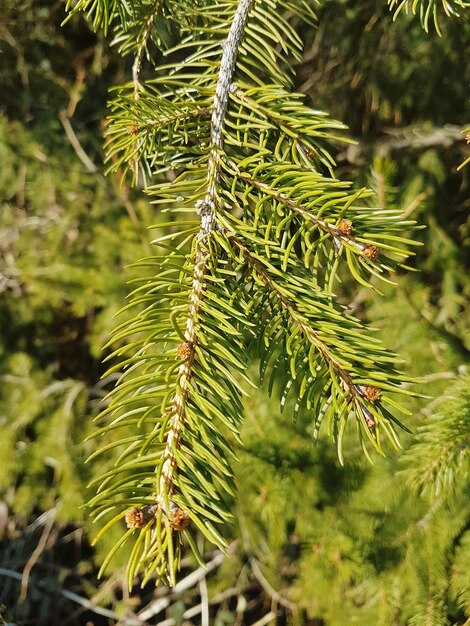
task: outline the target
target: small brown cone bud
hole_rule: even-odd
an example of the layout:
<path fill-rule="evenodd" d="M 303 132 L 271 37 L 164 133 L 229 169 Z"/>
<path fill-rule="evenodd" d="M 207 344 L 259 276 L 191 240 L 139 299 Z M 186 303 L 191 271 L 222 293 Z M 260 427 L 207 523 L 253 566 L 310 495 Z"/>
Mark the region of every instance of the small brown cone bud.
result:
<path fill-rule="evenodd" d="M 366 245 L 363 251 L 366 257 L 371 260 L 374 261 L 378 260 L 379 254 L 379 248 L 373 245 Z"/>
<path fill-rule="evenodd" d="M 177 352 L 178 356 L 179 357 L 183 359 L 188 359 L 191 354 L 191 344 L 188 342 L 184 342 L 178 346 Z"/>
<path fill-rule="evenodd" d="M 369 385 L 364 388 L 363 393 L 364 397 L 367 399 L 372 402 L 380 400 L 382 391 L 379 388 Z"/>
<path fill-rule="evenodd" d="M 181 531 L 187 528 L 190 522 L 189 514 L 185 511 L 179 508 L 174 508 L 170 520 L 170 527 L 177 531 Z"/>
<path fill-rule="evenodd" d="M 139 133 L 139 129 L 137 125 L 135 124 L 131 124 L 131 125 L 127 127 L 127 132 L 130 134 L 135 136 L 136 135 Z"/>
<path fill-rule="evenodd" d="M 125 512 L 125 520 L 126 524 L 129 529 L 140 528 L 144 527 L 150 520 L 154 517 L 156 508 L 152 505 L 149 505 L 138 508 L 134 507 Z"/>
<path fill-rule="evenodd" d="M 346 219 L 342 219 L 339 223 L 337 227 L 338 232 L 342 235 L 345 236 L 350 236 L 352 232 L 352 223 L 351 221 Z"/>

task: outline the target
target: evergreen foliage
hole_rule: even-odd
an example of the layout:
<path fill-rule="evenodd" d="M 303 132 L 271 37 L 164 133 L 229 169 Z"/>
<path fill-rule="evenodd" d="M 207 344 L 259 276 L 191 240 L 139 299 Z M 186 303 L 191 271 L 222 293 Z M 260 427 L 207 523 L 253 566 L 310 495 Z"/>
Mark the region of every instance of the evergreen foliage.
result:
<path fill-rule="evenodd" d="M 101 453 L 117 446 L 123 448 L 114 467 L 91 481 L 98 493 L 89 503 L 98 518 L 111 515 L 99 537 L 126 514 L 128 530 L 110 552 L 110 557 L 139 529 L 129 562 L 128 579 L 131 586 L 137 571 L 174 585 L 180 559 L 181 533 L 199 556 L 188 526 L 190 522 L 219 547 L 226 545 L 217 526 L 230 517 L 226 496 L 234 496 L 231 463 L 233 448 L 227 435 L 238 439 L 248 342 L 261 364 L 261 379 L 270 371 L 270 392 L 276 379 L 281 381 L 281 407 L 291 391 L 297 399 L 294 411 L 313 414 L 315 438 L 325 421 L 343 460 L 342 441 L 348 420 L 353 416 L 365 455 L 369 444 L 382 453 L 384 438 L 398 448 L 395 409 L 406 413 L 392 394 L 412 394 L 394 356 L 334 299 L 335 286 L 344 265 L 360 285 L 372 286 L 372 279 L 388 281 L 388 273 L 403 265 L 412 242 L 404 235 L 415 223 L 400 218 L 400 212 L 367 205 L 368 191 L 351 192 L 348 185 L 332 178 L 333 161 L 324 142 L 335 140 L 340 124 L 307 106 L 300 94 L 291 94 L 290 60 L 298 58 L 301 42 L 290 21 L 290 15 L 312 21 L 315 15 L 303 1 L 280 6 L 243 0 L 239 3 L 159 4 L 136 3 L 129 15 L 124 4 L 109 2 L 79 2 L 73 10 L 87 10 L 95 28 L 113 29 L 122 52 L 135 52 L 133 85 L 122 87 L 114 99 L 108 129 L 108 157 L 113 171 L 131 172 L 134 184 L 141 180 L 156 204 L 170 205 L 169 215 L 190 214 L 183 220 L 170 219 L 171 234 L 153 241 L 165 251 L 142 262 L 151 266 L 154 279 L 146 276 L 130 297 L 135 316 L 116 329 L 112 357 L 120 357 L 121 376 L 101 417 L 108 420 L 94 435 L 104 440 Z M 157 28 L 153 38 L 168 59 L 144 85 L 140 78 L 143 52 L 163 17 L 179 26 L 180 43 L 167 50 Z M 135 436 L 119 439 L 120 428 L 135 424 Z M 170 175 L 171 182 L 154 182 L 164 174 Z"/>
<path fill-rule="evenodd" d="M 443 399 L 426 405 L 410 397 L 402 398 L 414 436 L 401 435 L 402 443 L 425 442 L 399 461 L 396 454 L 366 463 L 353 428 L 344 431 L 346 470 L 340 468 L 322 427 L 316 448 L 312 446 L 312 413 L 301 408 L 294 423 L 296 382 L 286 397 L 284 415 L 277 414 L 283 376 L 273 374 L 273 399 L 266 398 L 273 365 L 267 364 L 262 392 L 240 398 L 246 418 L 238 424 L 243 447 L 227 425 L 221 429 L 230 450 L 239 460 L 233 464 L 236 499 L 223 498 L 234 516 L 234 528 L 222 527 L 231 550 L 217 573 L 208 573 L 210 624 L 253 623 L 271 609 L 281 623 L 342 625 L 346 623 L 463 624 L 470 618 L 468 517 L 466 420 L 456 421 L 467 412 L 466 375 L 458 381 L 468 355 L 468 168 L 454 171 L 465 159 L 465 143 L 437 125 L 449 122 L 466 126 L 462 53 L 467 31 L 463 20 L 442 21 L 443 39 L 423 35 L 417 22 L 403 15 L 392 25 L 387 21 L 386 7 L 370 1 L 362 5 L 341 0 L 318 7 L 319 30 L 303 27 L 302 34 L 313 44 L 298 69 L 315 104 L 348 121 L 356 135 L 367 132 L 360 150 L 341 146 L 339 173 L 374 189 L 377 198 L 358 197 L 361 204 L 374 203 L 429 225 L 413 235 L 424 243 L 411 263 L 421 272 L 395 275 L 396 287 L 372 278 L 373 286 L 383 291 L 383 299 L 354 279 L 340 256 L 334 300 L 375 328 L 405 358 L 407 372 L 433 380 L 425 391 Z M 3 231 L 1 241 L 1 406 L 2 492 L 0 613 L 8 622 L 44 624 L 107 623 L 155 602 L 149 589 L 135 590 L 131 599 L 121 593 L 121 567 L 128 562 L 132 545 L 123 546 L 108 567 L 113 574 L 97 595 L 90 554 L 70 549 L 80 535 L 85 481 L 110 469 L 110 458 L 135 439 L 135 422 L 97 439 L 117 445 L 82 466 L 82 453 L 95 453 L 96 437 L 82 444 L 103 391 L 115 382 L 127 347 L 118 339 L 123 356 L 111 357 L 109 365 L 118 369 L 100 382 L 100 348 L 113 323 L 111 318 L 124 299 L 124 281 L 136 279 L 138 302 L 167 253 L 129 268 L 145 246 L 144 227 L 158 221 L 150 237 L 175 236 L 184 225 L 170 212 L 153 212 L 141 196 L 118 188 L 115 177 L 87 172 L 65 137 L 57 114 L 74 92 L 81 100 L 71 121 L 84 148 L 99 164 L 98 127 L 106 86 L 122 80 L 123 62 L 76 16 L 59 37 L 60 9 L 23 3 L 12 3 L 0 30 L 6 71 L 0 77 L 4 113 L 0 141 L 3 163 L 0 186 Z M 41 544 L 44 520 L 56 507 L 61 519 L 79 528 L 73 533 L 59 524 L 31 572 L 26 604 L 17 603 L 23 570 Z M 194 587 L 177 596 L 165 595 L 169 607 L 148 620 L 157 623 L 183 618 L 197 625 L 198 590 Z M 247 363 L 256 360 L 261 321 L 253 315 L 240 338 Z M 99 565 L 122 534 L 122 522 L 103 534 L 93 558 Z M 444 491 L 427 490 L 418 497 L 415 465 L 436 475 Z M 169 30 L 147 41 L 150 60 L 162 61 L 158 37 L 176 44 L 177 31 Z M 448 433 L 456 433 L 460 445 L 437 466 L 427 467 L 436 450 L 447 449 Z M 91 610 L 110 607 L 107 618 L 70 602 L 67 589 L 91 599 Z M 172 256 L 182 272 L 191 272 L 188 241 Z M 141 98 L 134 103 L 133 84 L 127 86 L 129 112 L 150 88 L 139 76 Z M 30 85 L 21 95 L 16 87 L 25 75 L 20 55 L 26 56 Z M 318 137 L 316 149 L 333 153 L 337 146 Z M 77 84 L 69 68 L 85 68 L 86 81 Z M 436 85 L 446 84 L 446 102 L 435 99 Z M 331 177 L 327 164 L 320 163 L 322 185 Z M 141 76 L 152 76 L 143 50 Z M 10 507 L 9 527 L 4 527 L 3 502 Z M 258 379 L 255 366 L 243 371 L 252 382 Z M 136 307 L 121 314 L 132 325 Z M 137 45 L 127 66 L 129 77 L 137 55 Z M 282 272 L 283 257 L 275 256 L 274 267 Z M 185 568 L 197 567 L 197 561 L 185 558 Z M 261 216 L 270 209 L 267 201 L 257 210 Z M 200 536 L 195 539 L 202 554 L 206 547 Z M 126 121 L 119 104 L 116 121 Z M 239 179 L 237 189 L 247 190 L 247 182 Z M 200 132 L 210 132 L 206 117 Z M 230 370 L 238 385 L 244 378 Z M 135 135 L 119 135 L 135 142 Z"/>
<path fill-rule="evenodd" d="M 468 617 L 467 599 L 468 579 L 463 560 L 468 558 L 467 539 L 469 519 L 468 476 L 468 376 L 464 375 L 448 389 L 449 399 L 440 401 L 431 422 L 420 427 L 420 439 L 408 449 L 399 464 L 393 459 L 378 465 L 372 473 L 361 462 L 359 451 L 353 448 L 347 476 L 338 473 L 325 442 L 315 453 L 308 447 L 306 425 L 281 423 L 288 433 L 287 437 L 271 432 L 269 408 L 259 405 L 248 417 L 248 424 L 243 434 L 246 447 L 242 460 L 240 484 L 250 485 L 237 507 L 245 550 L 263 565 L 263 572 L 276 590 L 289 587 L 289 598 L 305 608 L 310 617 L 324 616 L 327 624 L 337 626 L 359 622 L 366 624 L 463 624 Z M 456 428 L 460 431 L 455 447 L 436 430 Z M 451 480 L 455 474 L 454 488 L 440 489 L 439 468 Z M 294 453 L 287 455 L 281 451 L 288 438 Z M 243 564 L 228 578 L 233 585 L 242 570 Z M 418 498 L 416 488 L 424 486 L 426 491 Z M 445 441 L 449 442 L 447 451 L 441 452 Z"/>
<path fill-rule="evenodd" d="M 458 15 L 462 9 L 468 8 L 469 3 L 463 0 L 451 0 L 450 2 L 446 0 L 418 0 L 388 0 L 388 4 L 396 16 L 403 10 L 407 11 L 411 10 L 414 13 L 419 13 L 420 18 L 424 28 L 428 32 L 431 21 L 434 25 L 438 33 L 441 34 L 439 23 L 439 17 L 443 15 L 446 16 Z"/>

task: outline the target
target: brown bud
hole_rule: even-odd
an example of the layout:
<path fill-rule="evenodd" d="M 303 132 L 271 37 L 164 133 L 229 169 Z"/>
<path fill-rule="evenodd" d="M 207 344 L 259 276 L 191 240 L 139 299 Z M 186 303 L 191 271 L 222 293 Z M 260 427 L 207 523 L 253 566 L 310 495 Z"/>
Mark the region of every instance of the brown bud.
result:
<path fill-rule="evenodd" d="M 363 251 L 366 257 L 372 261 L 376 261 L 378 259 L 379 255 L 379 250 L 380 249 L 373 245 L 368 244 L 370 245 L 366 245 Z"/>
<path fill-rule="evenodd" d="M 363 396 L 367 399 L 372 402 L 380 400 L 381 396 L 382 393 L 380 389 L 374 386 L 368 385 L 364 387 L 363 392 Z"/>
<path fill-rule="evenodd" d="M 140 508 L 134 507 L 125 512 L 125 520 L 126 524 L 129 529 L 141 528 L 145 526 L 154 516 L 157 508 L 153 505 L 147 505 Z"/>
<path fill-rule="evenodd" d="M 350 236 L 352 232 L 352 223 L 351 221 L 346 219 L 342 219 L 339 223 L 337 227 L 338 232 L 342 235 L 345 236 Z"/>
<path fill-rule="evenodd" d="M 190 522 L 189 513 L 177 507 L 172 510 L 172 512 L 170 520 L 170 524 L 171 528 L 177 531 L 181 531 L 187 528 Z"/>
<path fill-rule="evenodd" d="M 191 344 L 188 342 L 182 342 L 178 347 L 177 351 L 178 357 L 183 359 L 187 359 L 190 357 L 191 353 Z"/>
<path fill-rule="evenodd" d="M 131 124 L 131 125 L 127 127 L 127 132 L 130 134 L 135 136 L 136 135 L 139 133 L 139 129 L 137 125 L 135 124 Z"/>

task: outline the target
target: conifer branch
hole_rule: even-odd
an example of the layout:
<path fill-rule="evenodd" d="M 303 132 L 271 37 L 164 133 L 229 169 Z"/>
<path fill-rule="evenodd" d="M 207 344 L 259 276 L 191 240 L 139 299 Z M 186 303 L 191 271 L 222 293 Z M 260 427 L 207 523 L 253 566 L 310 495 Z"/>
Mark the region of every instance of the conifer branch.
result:
<path fill-rule="evenodd" d="M 348 244 L 354 249 L 361 254 L 372 260 L 376 260 L 379 251 L 373 246 L 357 242 L 351 234 L 353 227 L 351 220 L 339 220 L 337 225 L 330 224 L 320 218 L 319 216 L 305 208 L 302 204 L 290 197 L 267 184 L 252 177 L 247 173 L 241 171 L 233 164 L 229 164 L 233 169 L 234 175 L 238 176 L 246 183 L 262 191 L 275 200 L 285 205 L 294 212 L 311 222 L 321 230 L 330 236 L 337 245 L 344 243 Z M 354 200 L 360 198 L 366 191 L 366 189 L 361 189 L 354 193 Z"/>
<path fill-rule="evenodd" d="M 183 110 L 176 113 L 152 120 L 149 120 L 143 123 L 138 123 L 137 119 L 135 126 L 129 127 L 128 131 L 132 134 L 137 134 L 144 130 L 149 130 L 155 128 L 161 129 L 161 127 L 167 125 L 194 117 L 195 118 L 199 118 L 207 116 L 211 113 L 208 108 L 198 107 L 196 108 Z"/>
<path fill-rule="evenodd" d="M 206 266 L 205 253 L 196 240 L 195 249 L 195 263 L 192 286 L 190 294 L 190 301 L 184 336 L 187 343 L 180 345 L 180 353 L 185 358 L 178 371 L 178 382 L 172 405 L 172 414 L 163 457 L 163 463 L 157 501 L 167 512 L 169 508 L 165 498 L 170 498 L 174 490 L 174 474 L 176 470 L 176 463 L 175 450 L 180 447 L 185 418 L 185 407 L 192 375 L 192 368 L 195 352 L 195 347 L 197 340 L 197 320 L 205 286 L 204 282 Z"/>
<path fill-rule="evenodd" d="M 269 107 L 258 101 L 247 93 L 247 91 L 236 84 L 232 86 L 231 92 L 235 100 L 246 105 L 251 109 L 257 111 L 282 132 L 286 132 L 290 139 L 295 141 L 300 150 L 309 162 L 316 157 L 316 150 L 310 145 L 311 133 L 305 132 L 305 129 L 299 130 L 294 121 Z M 330 128 L 333 126 L 339 129 L 346 129 L 345 125 L 338 122 L 330 122 L 322 124 L 317 122 L 315 135 L 322 136 L 321 127 Z M 343 141 L 348 141 L 338 136 L 333 138 Z M 266 92 L 265 99 L 269 93 L 267 89 L 263 89 Z M 329 168 L 331 171 L 331 166 L 335 163 L 332 161 Z M 308 114 L 313 112 L 305 111 Z"/>
<path fill-rule="evenodd" d="M 134 99 L 138 101 L 141 88 L 140 79 L 141 70 L 142 68 L 143 56 L 147 48 L 148 41 L 150 37 L 155 20 L 159 12 L 163 0 L 156 0 L 153 7 L 150 12 L 145 24 L 140 40 L 138 44 L 137 50 L 132 68 L 134 95 Z"/>
<path fill-rule="evenodd" d="M 206 260 L 207 252 L 203 246 L 216 224 L 217 198 L 217 185 L 220 177 L 221 155 L 223 148 L 223 130 L 229 94 L 239 48 L 244 29 L 253 0 L 241 0 L 235 14 L 226 40 L 223 45 L 223 52 L 213 101 L 210 133 L 211 145 L 207 169 L 207 191 L 204 200 L 196 203 L 196 211 L 201 216 L 200 230 L 195 239 L 195 264 L 188 316 L 186 322 L 185 337 L 188 354 L 178 373 L 178 388 L 173 401 L 174 412 L 172 416 L 165 451 L 158 499 L 161 504 L 163 493 L 167 498 L 172 495 L 174 488 L 173 476 L 176 469 L 174 450 L 180 447 L 185 417 L 185 406 L 192 374 L 192 366 L 197 338 L 197 319 L 205 287 Z"/>
<path fill-rule="evenodd" d="M 305 322 L 295 303 L 287 298 L 282 291 L 271 277 L 263 264 L 259 259 L 254 257 L 247 245 L 243 243 L 235 236 L 229 234 L 228 237 L 230 242 L 240 251 L 250 267 L 255 268 L 262 278 L 264 283 L 269 290 L 274 293 L 281 303 L 284 309 L 299 327 L 305 336 L 307 340 L 314 344 L 316 349 L 326 361 L 332 365 L 347 387 L 348 391 L 351 391 L 350 378 L 348 374 L 342 369 L 341 365 L 326 345 L 319 339 L 318 334 L 309 324 Z"/>
<path fill-rule="evenodd" d="M 442 34 L 439 23 L 439 17 L 443 14 L 448 18 L 452 16 L 459 17 L 461 10 L 470 8 L 470 3 L 466 0 L 388 0 L 388 5 L 396 18 L 401 11 L 409 12 L 410 11 L 414 14 L 419 14 L 421 22 L 427 33 L 431 22 L 432 22 L 439 36 Z"/>
<path fill-rule="evenodd" d="M 90 502 L 95 517 L 113 516 L 98 533 L 98 538 L 124 517 L 128 528 L 111 550 L 102 567 L 127 540 L 134 537 L 127 573 L 130 586 L 139 570 L 144 572 L 144 584 L 152 575 L 174 586 L 184 536 L 200 563 L 201 558 L 188 522 L 221 549 L 227 544 L 216 528 L 230 518 L 229 498 L 235 494 L 231 466 L 243 411 L 243 381 L 254 384 L 246 374 L 250 343 L 256 347 L 262 381 L 269 368 L 269 394 L 278 382 L 282 408 L 291 389 L 296 391 L 294 416 L 304 407 L 313 417 L 315 437 L 323 420 L 327 422 L 342 461 L 342 439 L 350 414 L 355 415 L 361 443 L 367 456 L 366 442 L 382 453 L 381 432 L 397 447 L 396 420 L 386 407 L 402 409 L 389 394 L 412 394 L 402 383 L 410 380 L 395 368 L 397 358 L 372 337 L 364 325 L 334 305 L 334 287 L 341 254 L 357 281 L 369 286 L 373 275 L 381 278 L 409 254 L 402 230 L 414 226 L 395 211 L 355 206 L 355 201 L 370 194 L 364 189 L 354 192 L 330 173 L 335 161 L 321 142 L 335 138 L 332 132 L 345 126 L 306 106 L 304 96 L 291 92 L 290 68 L 284 55 L 297 58 L 302 44 L 286 10 L 311 22 L 313 12 L 304 0 L 265 3 L 252 0 L 205 1 L 193 5 L 181 0 L 162 0 L 162 11 L 171 15 L 185 37 L 171 50 L 164 51 L 170 59 L 141 90 L 140 71 L 147 42 L 159 24 L 146 4 L 136 4 L 136 20 L 129 26 L 128 7 L 116 2 L 105 11 L 92 4 L 94 23 L 107 28 L 112 20 L 120 20 L 117 37 L 121 53 L 135 52 L 132 87 L 123 87 L 112 103 L 107 146 L 113 169 L 141 171 L 156 184 L 145 189 L 169 212 L 191 214 L 188 220 L 173 219 L 157 228 L 170 228 L 154 243 L 165 251 L 141 262 L 152 269 L 152 277 L 144 276 L 129 298 L 135 315 L 117 327 L 112 343 L 118 345 L 108 358 L 121 358 L 109 371 L 123 370 L 100 418 L 109 418 L 93 437 L 112 436 L 92 457 L 123 447 L 116 466 L 91 481 L 99 487 Z M 171 182 L 159 182 L 158 176 L 172 170 Z M 128 436 L 118 438 L 123 427 L 136 429 Z M 79 0 L 80 9 L 90 8 L 89 0 Z"/>
<path fill-rule="evenodd" d="M 198 208 L 201 215 L 201 230 L 208 233 L 212 230 L 216 217 L 217 205 L 217 186 L 220 176 L 222 151 L 224 143 L 223 132 L 228 101 L 230 92 L 233 87 L 232 81 L 239 48 L 243 35 L 244 29 L 253 0 L 240 0 L 227 38 L 223 44 L 223 52 L 214 97 L 210 134 L 211 144 L 207 172 L 207 191 L 204 203 L 204 208 Z"/>
<path fill-rule="evenodd" d="M 380 399 L 381 393 L 379 389 L 371 385 L 353 385 L 351 375 L 343 366 L 330 348 L 320 337 L 318 332 L 307 322 L 294 301 L 288 298 L 272 278 L 263 263 L 253 255 L 248 246 L 234 235 L 228 234 L 228 239 L 235 249 L 239 250 L 250 267 L 254 268 L 261 277 L 266 286 L 280 301 L 284 310 L 299 328 L 307 341 L 314 345 L 315 349 L 328 366 L 332 367 L 341 382 L 344 390 L 349 397 L 348 404 L 358 405 L 365 419 L 368 428 L 375 426 L 376 422 L 370 411 L 360 399 L 361 397 L 371 401 L 376 401 Z"/>

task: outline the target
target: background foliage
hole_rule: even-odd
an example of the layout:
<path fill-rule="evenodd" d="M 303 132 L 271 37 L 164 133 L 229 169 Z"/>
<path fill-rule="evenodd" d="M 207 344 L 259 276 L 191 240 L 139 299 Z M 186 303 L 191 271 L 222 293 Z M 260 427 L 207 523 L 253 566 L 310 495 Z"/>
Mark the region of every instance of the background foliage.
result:
<path fill-rule="evenodd" d="M 403 275 L 380 302 L 346 279 L 341 299 L 380 329 L 390 346 L 406 358 L 409 374 L 427 376 L 430 400 L 410 400 L 412 436 L 402 438 L 406 452 L 368 466 L 353 440 L 346 443 L 346 469 L 340 469 L 334 448 L 322 438 L 314 448 L 308 424 L 260 397 L 246 402 L 246 419 L 236 468 L 238 493 L 230 557 L 222 561 L 217 554 L 206 554 L 215 571 L 195 582 L 188 591 L 160 597 L 162 611 L 150 614 L 156 596 L 150 586 L 129 596 L 122 584 L 123 553 L 113 561 L 111 578 L 98 590 L 96 570 L 109 546 L 102 544 L 92 553 L 82 530 L 88 523 L 83 508 L 90 471 L 82 464 L 94 444 L 82 445 L 99 400 L 113 380 L 102 379 L 101 349 L 113 325 L 112 316 L 122 304 L 135 270 L 128 265 L 144 255 L 159 229 L 149 232 L 147 226 L 163 220 L 141 195 L 119 186 L 119 174 L 103 178 L 101 138 L 108 86 L 123 80 L 130 67 L 80 18 L 61 30 L 64 2 L 3 2 L 0 24 L 1 51 L 0 191 L 1 213 L 0 337 L 1 503 L 0 613 L 8 622 L 40 624 L 114 624 L 140 609 L 140 623 L 204 623 L 205 609 L 183 618 L 193 607 L 206 606 L 213 624 L 293 623 L 335 626 L 345 624 L 465 624 L 470 618 L 470 514 L 468 489 L 470 428 L 469 380 L 465 368 L 469 356 L 468 266 L 469 216 L 468 169 L 456 170 L 467 154 L 460 130 L 468 121 L 464 51 L 470 28 L 465 20 L 441 20 L 442 38 L 424 33 L 418 20 L 401 13 L 394 23 L 384 2 L 325 1 L 319 12 L 319 28 L 301 27 L 306 49 L 298 68 L 298 89 L 309 94 L 314 105 L 348 124 L 359 146 L 338 149 L 339 175 L 374 187 L 381 205 L 401 210 L 429 226 L 418 234 L 424 244 L 414 262 L 420 273 Z"/>

